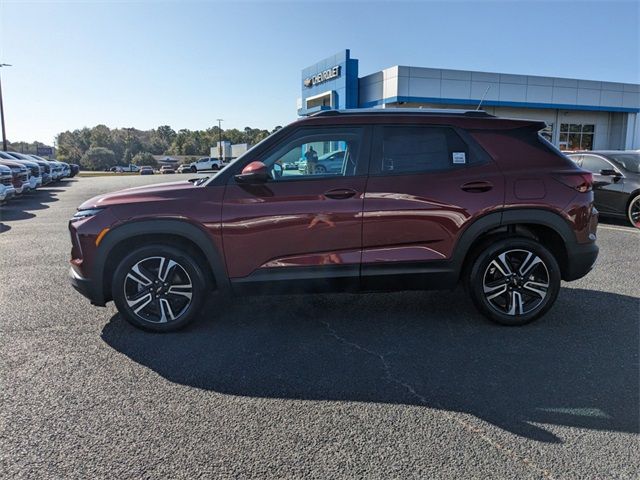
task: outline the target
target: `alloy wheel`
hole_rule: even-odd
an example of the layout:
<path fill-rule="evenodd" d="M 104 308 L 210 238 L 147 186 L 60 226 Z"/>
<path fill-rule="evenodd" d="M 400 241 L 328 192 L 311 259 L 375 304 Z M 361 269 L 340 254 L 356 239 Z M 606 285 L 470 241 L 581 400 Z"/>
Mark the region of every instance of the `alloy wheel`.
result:
<path fill-rule="evenodd" d="M 483 276 L 483 293 L 488 304 L 499 313 L 514 316 L 523 316 L 533 311 L 542 305 L 549 292 L 550 282 L 550 277 L 548 269 L 543 260 L 533 252 L 522 249 L 512 249 L 499 254 L 488 265 Z"/>
<path fill-rule="evenodd" d="M 158 323 L 166 323 L 178 320 L 187 310 L 191 304 L 193 293 L 193 285 L 190 277 L 185 269 L 174 260 L 163 256 L 153 256 L 139 261 L 131 267 L 125 278 L 124 285 L 124 294 L 127 304 L 134 314 L 145 322 Z"/>
<path fill-rule="evenodd" d="M 630 221 L 635 228 L 640 228 L 640 196 L 637 196 L 632 202 L 629 207 L 628 215 Z"/>

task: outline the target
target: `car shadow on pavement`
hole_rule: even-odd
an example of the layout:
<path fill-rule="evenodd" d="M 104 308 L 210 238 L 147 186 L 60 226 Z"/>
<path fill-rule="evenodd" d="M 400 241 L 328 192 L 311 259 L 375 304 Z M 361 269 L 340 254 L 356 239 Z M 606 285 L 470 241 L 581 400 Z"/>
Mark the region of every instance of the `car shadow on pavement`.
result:
<path fill-rule="evenodd" d="M 12 200 L 8 203 L 0 207 L 0 220 L 5 221 L 10 221 L 23 220 L 35 217 L 35 214 L 29 212 L 50 208 L 48 204 L 53 202 L 58 201 L 57 192 L 64 190 L 47 189 L 45 186 L 44 188 L 21 196 Z"/>
<path fill-rule="evenodd" d="M 287 296 L 234 299 L 213 299 L 200 320 L 182 332 L 152 335 L 129 326 L 117 313 L 103 329 L 102 337 L 108 345 L 172 382 L 230 395 L 308 400 L 371 402 L 417 405 L 470 414 L 510 432 L 542 442 L 562 442 L 546 425 L 558 425 L 591 429 L 637 433 L 639 428 L 638 298 L 606 292 L 563 288 L 554 308 L 540 321 L 520 328 L 499 327 L 480 318 L 462 292 L 411 292 L 388 294 Z"/>

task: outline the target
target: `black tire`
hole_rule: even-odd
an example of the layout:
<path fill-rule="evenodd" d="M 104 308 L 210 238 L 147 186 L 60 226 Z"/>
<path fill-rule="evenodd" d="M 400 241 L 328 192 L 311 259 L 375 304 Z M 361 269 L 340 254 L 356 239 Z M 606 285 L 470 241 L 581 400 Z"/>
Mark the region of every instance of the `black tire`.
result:
<path fill-rule="evenodd" d="M 112 296 L 120 314 L 132 325 L 147 330 L 157 332 L 175 331 L 184 327 L 196 318 L 202 309 L 209 286 L 208 278 L 197 260 L 187 251 L 171 246 L 158 244 L 146 246 L 136 249 L 122 260 L 115 270 L 112 283 Z"/>
<path fill-rule="evenodd" d="M 497 240 L 479 251 L 468 272 L 467 287 L 474 304 L 485 317 L 501 325 L 518 326 L 526 324 L 544 315 L 554 303 L 559 292 L 561 275 L 558 263 L 554 257 L 544 246 L 533 240 L 522 237 L 510 237 Z"/>
<path fill-rule="evenodd" d="M 197 168 L 194 166 L 191 167 L 191 172 L 193 173 L 197 173 Z"/>
<path fill-rule="evenodd" d="M 214 164 L 212 167 L 213 172 L 214 171 L 218 171 L 220 168 L 219 166 Z"/>
<path fill-rule="evenodd" d="M 315 168 L 315 173 L 318 174 L 323 174 L 327 172 L 327 170 L 325 166 L 323 165 L 316 165 Z"/>
<path fill-rule="evenodd" d="M 640 195 L 636 195 L 629 203 L 627 211 L 627 218 L 631 225 L 636 228 L 640 229 Z"/>

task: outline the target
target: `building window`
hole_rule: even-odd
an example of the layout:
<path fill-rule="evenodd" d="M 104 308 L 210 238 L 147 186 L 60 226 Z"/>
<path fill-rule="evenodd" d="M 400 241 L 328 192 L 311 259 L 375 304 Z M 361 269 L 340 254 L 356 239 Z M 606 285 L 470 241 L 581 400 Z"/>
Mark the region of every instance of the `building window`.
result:
<path fill-rule="evenodd" d="M 549 123 L 551 124 L 547 124 L 547 125 L 544 129 L 540 130 L 540 134 L 547 140 L 551 143 L 553 143 L 552 139 L 553 135 L 553 131 L 554 123 Z"/>
<path fill-rule="evenodd" d="M 561 150 L 593 150 L 593 143 L 595 126 L 592 124 L 561 124 L 560 129 L 560 138 L 559 145 Z"/>

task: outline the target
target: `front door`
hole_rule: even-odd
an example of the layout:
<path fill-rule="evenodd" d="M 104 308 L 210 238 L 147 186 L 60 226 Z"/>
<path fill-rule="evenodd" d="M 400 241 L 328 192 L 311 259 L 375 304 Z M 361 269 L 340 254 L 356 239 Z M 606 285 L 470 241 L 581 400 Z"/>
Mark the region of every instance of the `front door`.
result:
<path fill-rule="evenodd" d="M 610 162 L 596 155 L 588 154 L 583 154 L 581 161 L 581 167 L 588 171 L 592 172 L 593 178 L 594 200 L 597 209 L 603 213 L 615 213 L 613 214 L 625 213 L 625 206 L 627 199 L 627 194 L 623 192 L 624 182 L 623 175 L 601 175 L 602 170 L 612 170 L 619 171 Z"/>
<path fill-rule="evenodd" d="M 267 182 L 252 184 L 237 183 L 231 176 L 225 192 L 222 216 L 222 228 L 225 256 L 228 271 L 235 290 L 246 286 L 250 289 L 289 292 L 317 287 L 328 290 L 357 285 L 361 255 L 363 195 L 366 183 L 367 153 L 363 127 L 302 127 L 264 154 L 262 158 L 249 158 L 237 166 L 238 174 L 244 165 L 252 161 L 261 161 L 270 169 L 271 177 Z M 319 160 L 333 152 L 343 152 L 341 168 L 323 169 Z"/>

